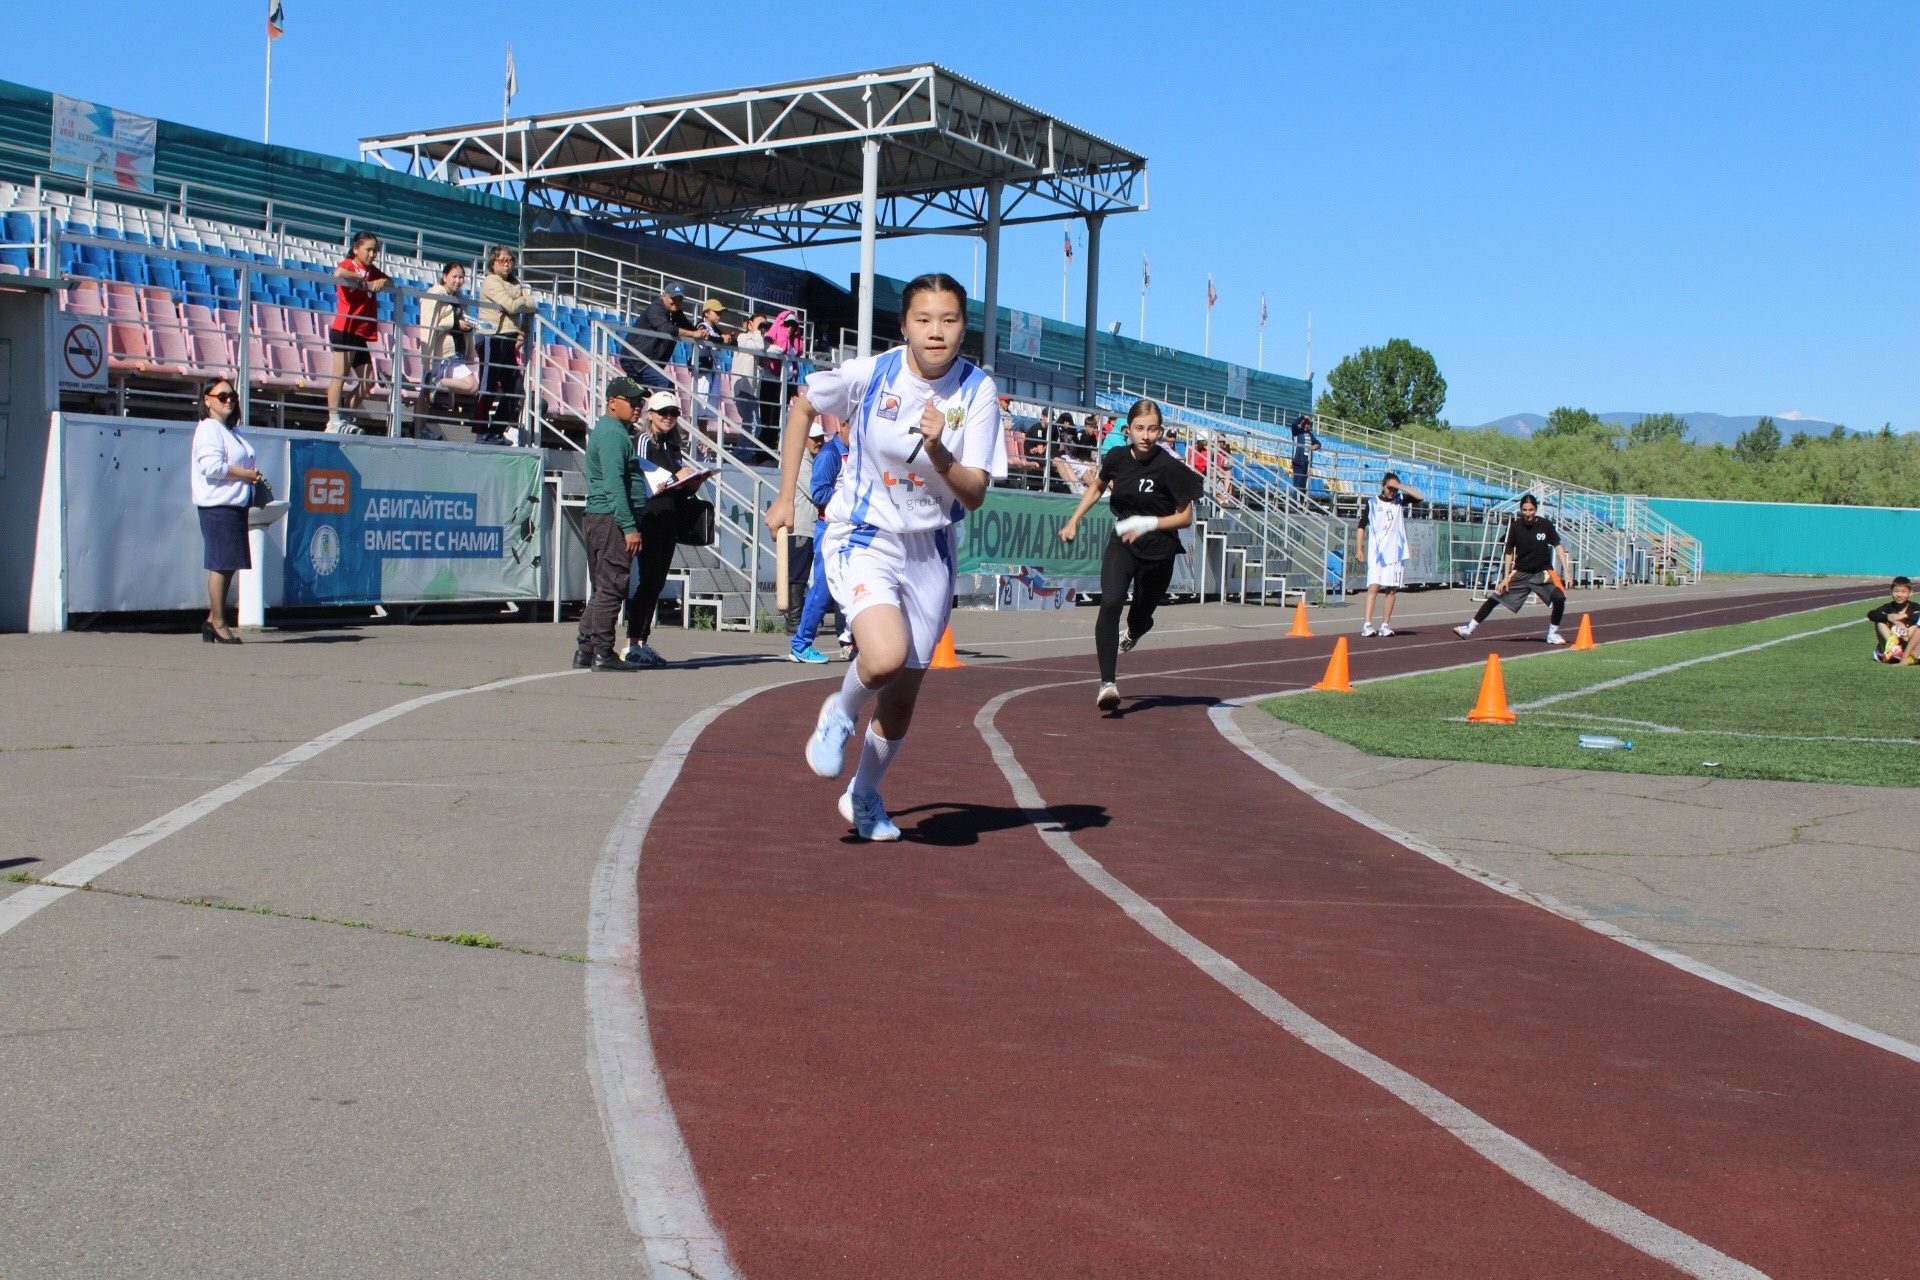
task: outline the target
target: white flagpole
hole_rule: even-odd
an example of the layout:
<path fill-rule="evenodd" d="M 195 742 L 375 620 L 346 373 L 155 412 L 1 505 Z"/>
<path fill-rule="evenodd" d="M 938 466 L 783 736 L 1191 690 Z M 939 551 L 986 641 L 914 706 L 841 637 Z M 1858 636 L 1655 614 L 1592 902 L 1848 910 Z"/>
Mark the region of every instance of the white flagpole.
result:
<path fill-rule="evenodd" d="M 1313 376 L 1312 355 L 1312 314 L 1310 309 L 1307 315 L 1306 351 L 1306 379 L 1310 384 Z"/>
<path fill-rule="evenodd" d="M 1147 296 L 1150 280 L 1150 266 L 1145 251 L 1143 251 L 1143 271 L 1141 295 L 1139 341 L 1144 343 L 1147 339 L 1146 325 L 1147 311 Z"/>
<path fill-rule="evenodd" d="M 263 118 L 263 144 L 270 143 L 271 98 L 272 72 L 271 67 L 274 38 L 269 30 L 266 45 L 265 72 L 265 88 Z"/>

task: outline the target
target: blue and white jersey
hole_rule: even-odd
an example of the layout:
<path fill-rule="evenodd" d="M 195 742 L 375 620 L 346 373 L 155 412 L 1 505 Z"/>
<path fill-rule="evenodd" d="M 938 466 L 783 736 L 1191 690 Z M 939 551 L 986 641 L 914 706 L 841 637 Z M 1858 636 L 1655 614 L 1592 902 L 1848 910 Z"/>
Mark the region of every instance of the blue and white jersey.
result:
<path fill-rule="evenodd" d="M 1007 475 L 1006 445 L 993 378 L 964 359 L 957 359 L 938 384 L 930 384 L 909 371 L 905 347 L 808 374 L 805 393 L 815 409 L 847 421 L 849 454 L 824 515 L 828 521 L 867 526 L 895 533 L 940 530 L 964 520 L 965 510 L 926 457 L 920 426 L 923 409 L 930 399 L 943 413 L 942 439 L 960 465 L 981 469 L 1000 479 Z"/>

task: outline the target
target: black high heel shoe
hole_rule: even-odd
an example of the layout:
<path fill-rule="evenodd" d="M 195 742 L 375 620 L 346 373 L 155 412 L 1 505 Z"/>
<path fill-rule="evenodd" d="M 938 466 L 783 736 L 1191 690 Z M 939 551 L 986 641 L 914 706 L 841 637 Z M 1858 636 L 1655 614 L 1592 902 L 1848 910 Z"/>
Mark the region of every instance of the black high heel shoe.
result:
<path fill-rule="evenodd" d="M 202 638 L 204 643 L 232 644 L 236 645 L 243 643 L 242 639 L 235 634 L 220 635 L 211 622 L 203 621 L 202 628 Z"/>

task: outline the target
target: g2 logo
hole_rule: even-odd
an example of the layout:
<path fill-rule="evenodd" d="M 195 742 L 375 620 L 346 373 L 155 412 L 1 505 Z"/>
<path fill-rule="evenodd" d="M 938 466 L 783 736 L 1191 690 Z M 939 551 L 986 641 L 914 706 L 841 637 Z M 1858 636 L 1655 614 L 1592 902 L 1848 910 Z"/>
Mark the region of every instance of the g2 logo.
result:
<path fill-rule="evenodd" d="M 346 512 L 350 508 L 351 478 L 347 471 L 313 469 L 306 473 L 304 493 L 304 509 L 311 513 Z"/>

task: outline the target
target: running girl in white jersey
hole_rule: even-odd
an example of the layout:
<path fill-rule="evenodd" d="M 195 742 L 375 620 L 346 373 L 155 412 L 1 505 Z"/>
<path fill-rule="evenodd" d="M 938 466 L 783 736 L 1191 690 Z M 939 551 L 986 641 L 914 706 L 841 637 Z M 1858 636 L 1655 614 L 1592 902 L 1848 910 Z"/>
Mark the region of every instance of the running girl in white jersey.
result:
<path fill-rule="evenodd" d="M 859 653 L 838 691 L 825 701 L 805 751 L 808 766 L 821 777 L 840 776 L 847 742 L 867 704 L 877 702 L 852 780 L 839 809 L 864 840 L 899 840 L 877 789 L 910 726 L 921 680 L 948 622 L 955 584 L 955 525 L 982 504 L 990 480 L 1007 475 L 1005 443 L 994 381 L 958 354 L 966 328 L 966 290 L 949 275 L 916 277 L 902 292 L 901 325 L 905 346 L 809 375 L 788 416 L 779 493 L 764 519 L 775 533 L 791 526 L 796 482 L 809 429 L 818 414 L 830 414 L 848 423 L 849 455 L 824 517 L 828 527 L 820 548 L 833 596 L 846 611 Z"/>

